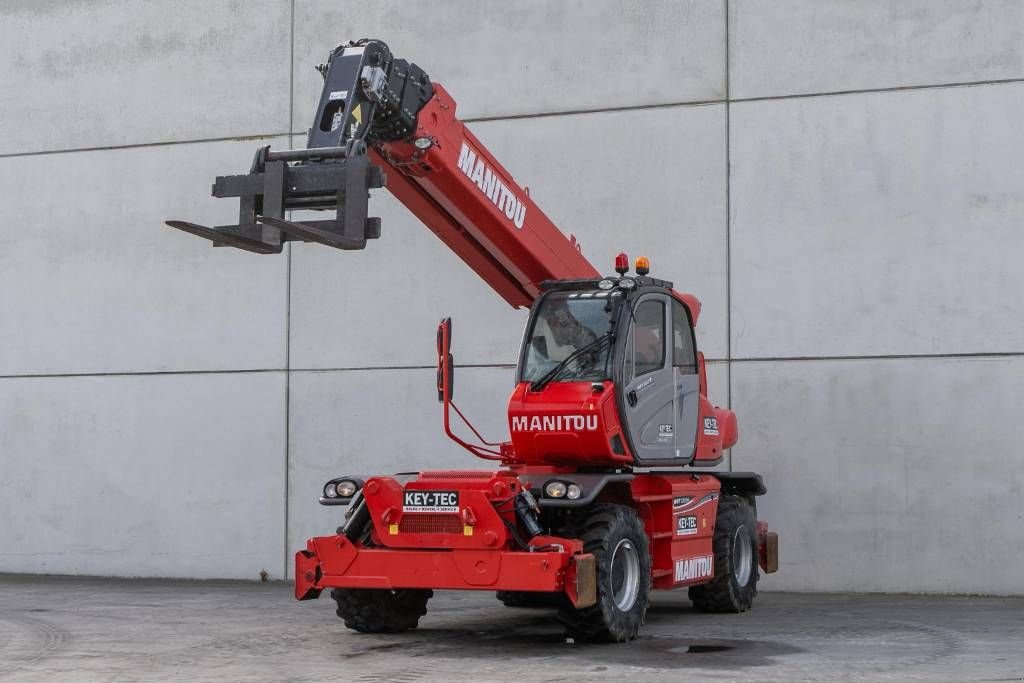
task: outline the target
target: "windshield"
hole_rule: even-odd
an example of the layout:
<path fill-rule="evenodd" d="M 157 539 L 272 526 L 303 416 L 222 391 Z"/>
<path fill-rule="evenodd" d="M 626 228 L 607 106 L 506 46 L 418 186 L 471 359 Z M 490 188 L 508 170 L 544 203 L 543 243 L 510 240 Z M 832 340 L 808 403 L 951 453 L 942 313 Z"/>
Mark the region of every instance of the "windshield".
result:
<path fill-rule="evenodd" d="M 610 343 L 594 343 L 612 332 L 615 299 L 621 296 L 620 292 L 596 291 L 552 292 L 544 298 L 533 319 L 528 339 L 521 381 L 537 382 L 580 349 L 589 345 L 594 350 L 579 354 L 558 371 L 557 375 L 547 381 L 599 381 L 610 377 Z"/>

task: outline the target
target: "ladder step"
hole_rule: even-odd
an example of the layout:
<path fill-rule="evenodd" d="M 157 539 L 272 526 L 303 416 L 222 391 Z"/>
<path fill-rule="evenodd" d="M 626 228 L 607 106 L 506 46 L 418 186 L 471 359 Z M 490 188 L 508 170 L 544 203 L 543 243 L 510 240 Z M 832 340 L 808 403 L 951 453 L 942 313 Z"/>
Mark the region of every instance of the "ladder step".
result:
<path fill-rule="evenodd" d="M 650 495 L 634 496 L 634 500 L 638 502 L 648 502 L 671 501 L 673 498 L 673 494 L 657 494 L 655 495 Z"/>

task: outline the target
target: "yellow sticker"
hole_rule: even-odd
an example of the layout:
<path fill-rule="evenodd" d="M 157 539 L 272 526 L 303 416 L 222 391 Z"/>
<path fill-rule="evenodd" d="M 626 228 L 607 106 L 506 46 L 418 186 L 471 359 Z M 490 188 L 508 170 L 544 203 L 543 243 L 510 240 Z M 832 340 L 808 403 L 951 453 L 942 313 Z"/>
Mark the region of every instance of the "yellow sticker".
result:
<path fill-rule="evenodd" d="M 389 529 L 389 533 L 392 535 L 398 535 L 399 531 L 399 527 L 398 524 L 390 524 Z"/>
<path fill-rule="evenodd" d="M 707 526 L 707 518 L 705 517 L 703 518 L 702 519 L 702 528 L 706 528 Z"/>
<path fill-rule="evenodd" d="M 362 125 L 361 104 L 356 106 L 353 110 L 352 115 L 358 125 Z"/>
<path fill-rule="evenodd" d="M 472 536 L 474 532 L 474 527 L 466 525 L 464 527 L 464 536 Z"/>

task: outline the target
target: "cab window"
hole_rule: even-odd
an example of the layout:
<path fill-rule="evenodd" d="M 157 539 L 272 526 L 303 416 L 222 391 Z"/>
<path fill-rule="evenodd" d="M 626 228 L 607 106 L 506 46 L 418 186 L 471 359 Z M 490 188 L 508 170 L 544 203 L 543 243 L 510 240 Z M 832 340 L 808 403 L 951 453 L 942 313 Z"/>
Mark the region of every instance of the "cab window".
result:
<path fill-rule="evenodd" d="M 662 300 L 648 299 L 641 302 L 634 310 L 634 319 L 627 342 L 626 353 L 626 375 L 634 378 L 664 367 L 665 349 L 665 309 Z"/>
<path fill-rule="evenodd" d="M 601 340 L 610 336 L 614 307 L 613 297 L 608 291 L 581 291 L 577 292 L 552 292 L 544 297 L 534 315 L 528 339 L 520 381 L 535 382 L 571 358 L 566 366 L 560 368 L 554 381 L 599 381 L 609 377 L 610 344 L 600 344 Z M 589 346 L 593 351 L 573 356 Z"/>
<path fill-rule="evenodd" d="M 697 370 L 692 326 L 687 309 L 679 302 L 673 299 L 672 303 L 673 343 L 673 365 L 678 368 L 682 374 L 695 374 Z"/>

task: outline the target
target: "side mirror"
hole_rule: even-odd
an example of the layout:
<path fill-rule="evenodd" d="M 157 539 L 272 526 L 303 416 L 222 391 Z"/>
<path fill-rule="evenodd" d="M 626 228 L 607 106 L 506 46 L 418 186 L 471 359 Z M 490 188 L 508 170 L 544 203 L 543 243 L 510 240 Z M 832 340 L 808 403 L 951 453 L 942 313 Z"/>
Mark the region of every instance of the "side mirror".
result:
<path fill-rule="evenodd" d="M 439 324 L 437 334 L 437 350 L 438 354 L 437 375 L 437 381 L 438 401 L 444 403 L 452 400 L 454 392 L 454 360 L 450 350 L 451 346 L 452 322 L 451 318 L 445 318 Z"/>

